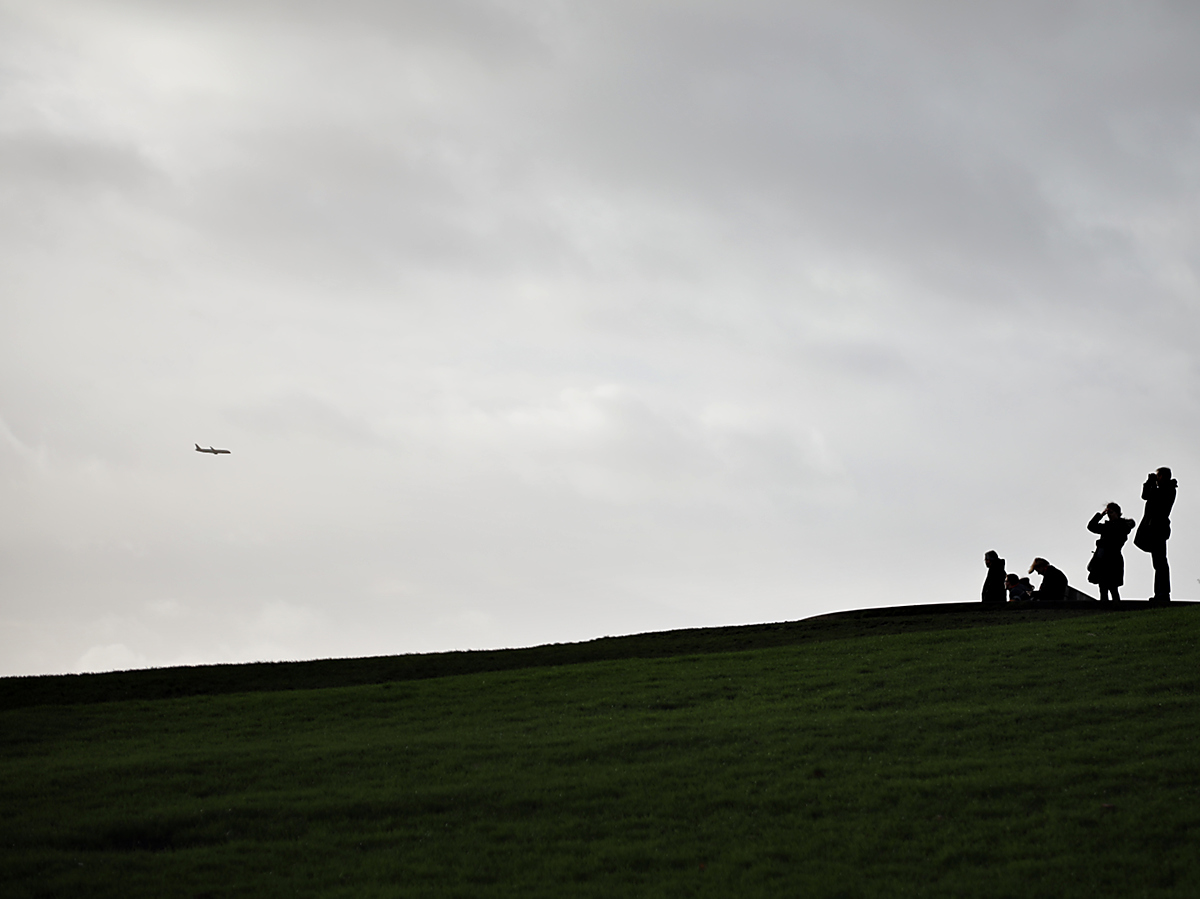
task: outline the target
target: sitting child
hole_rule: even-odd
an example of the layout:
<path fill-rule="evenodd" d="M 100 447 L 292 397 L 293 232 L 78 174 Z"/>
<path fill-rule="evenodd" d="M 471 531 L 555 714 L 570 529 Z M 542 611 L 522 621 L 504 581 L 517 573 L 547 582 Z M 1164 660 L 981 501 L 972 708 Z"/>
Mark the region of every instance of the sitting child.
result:
<path fill-rule="evenodd" d="M 1032 585 L 1028 577 L 1020 578 L 1015 574 L 1007 574 L 1005 584 L 1010 602 L 1029 600 L 1034 592 Z"/>

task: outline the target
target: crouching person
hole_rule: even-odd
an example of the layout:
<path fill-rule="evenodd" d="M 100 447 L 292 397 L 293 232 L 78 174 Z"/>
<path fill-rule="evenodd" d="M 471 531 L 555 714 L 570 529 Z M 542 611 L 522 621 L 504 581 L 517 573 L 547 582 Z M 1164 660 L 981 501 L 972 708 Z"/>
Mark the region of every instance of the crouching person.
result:
<path fill-rule="evenodd" d="M 1006 586 L 1009 601 L 1014 602 L 1025 601 L 1031 599 L 1034 591 L 1028 577 L 1019 578 L 1017 574 L 1013 573 L 1006 576 Z"/>
<path fill-rule="evenodd" d="M 1029 573 L 1038 573 L 1043 578 L 1038 590 L 1032 595 L 1031 599 L 1042 602 L 1064 602 L 1068 583 L 1066 576 L 1058 569 L 1053 566 L 1045 559 L 1038 557 L 1033 560 Z"/>

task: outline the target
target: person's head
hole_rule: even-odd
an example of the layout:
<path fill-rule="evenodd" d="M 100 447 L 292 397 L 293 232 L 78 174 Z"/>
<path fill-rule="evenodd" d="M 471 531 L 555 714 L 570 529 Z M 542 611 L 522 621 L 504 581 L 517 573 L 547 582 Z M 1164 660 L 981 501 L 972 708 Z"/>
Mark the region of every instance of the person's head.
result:
<path fill-rule="evenodd" d="M 1033 561 L 1029 569 L 1029 573 L 1036 572 L 1040 574 L 1044 573 L 1049 566 L 1048 561 L 1040 557 L 1036 557 Z"/>
<path fill-rule="evenodd" d="M 1109 502 L 1106 506 L 1106 513 L 1110 519 L 1119 519 L 1121 516 L 1121 507 L 1116 502 Z"/>
<path fill-rule="evenodd" d="M 997 552 L 993 550 L 989 550 L 984 555 L 985 566 L 986 565 L 990 566 L 1000 560 Z"/>
<path fill-rule="evenodd" d="M 1171 480 L 1171 471 L 1169 467 L 1161 467 L 1156 470 L 1156 475 L 1159 483 L 1165 483 Z"/>
<path fill-rule="evenodd" d="M 1006 577 L 1006 586 L 1011 588 L 1019 584 L 1019 580 L 1018 576 L 1014 573 L 1009 573 Z"/>

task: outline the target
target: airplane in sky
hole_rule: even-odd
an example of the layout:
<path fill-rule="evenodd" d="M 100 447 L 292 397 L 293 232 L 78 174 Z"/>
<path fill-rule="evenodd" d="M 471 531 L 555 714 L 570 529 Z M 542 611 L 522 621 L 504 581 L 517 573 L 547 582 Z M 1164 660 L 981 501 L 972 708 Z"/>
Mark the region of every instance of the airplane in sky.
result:
<path fill-rule="evenodd" d="M 227 449 L 217 449 L 212 447 L 211 445 L 207 448 L 202 448 L 199 444 L 195 444 L 195 451 L 203 453 L 218 454 L 229 454 L 232 452 Z"/>

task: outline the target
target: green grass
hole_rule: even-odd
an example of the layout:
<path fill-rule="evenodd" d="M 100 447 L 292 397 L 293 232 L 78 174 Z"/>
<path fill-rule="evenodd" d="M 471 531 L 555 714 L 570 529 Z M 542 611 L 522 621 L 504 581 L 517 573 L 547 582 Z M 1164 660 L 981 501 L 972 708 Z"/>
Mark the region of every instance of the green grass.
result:
<path fill-rule="evenodd" d="M 652 658 L 797 645 L 869 635 L 1006 625 L 1016 622 L 1112 613 L 1112 608 L 1094 602 L 1060 606 L 988 607 L 977 602 L 858 610 L 781 623 L 702 628 L 601 638 L 582 643 L 552 644 L 518 649 L 447 652 L 347 659 L 217 665 L 90 674 L 0 678 L 0 710 L 35 705 L 105 702 L 123 699 L 156 699 L 225 693 L 307 689 L 374 684 L 466 674 L 635 658 Z M 1124 602 L 1121 613 L 1146 607 L 1146 602 Z"/>
<path fill-rule="evenodd" d="M 1026 618 L 1006 626 L 866 634 L 732 652 L 612 660 L 316 689 L 12 707 L 0 713 L 0 893 L 6 896 L 595 896 L 1200 896 L 1200 755 L 1193 744 L 1200 722 L 1200 607 L 1066 618 Z"/>

